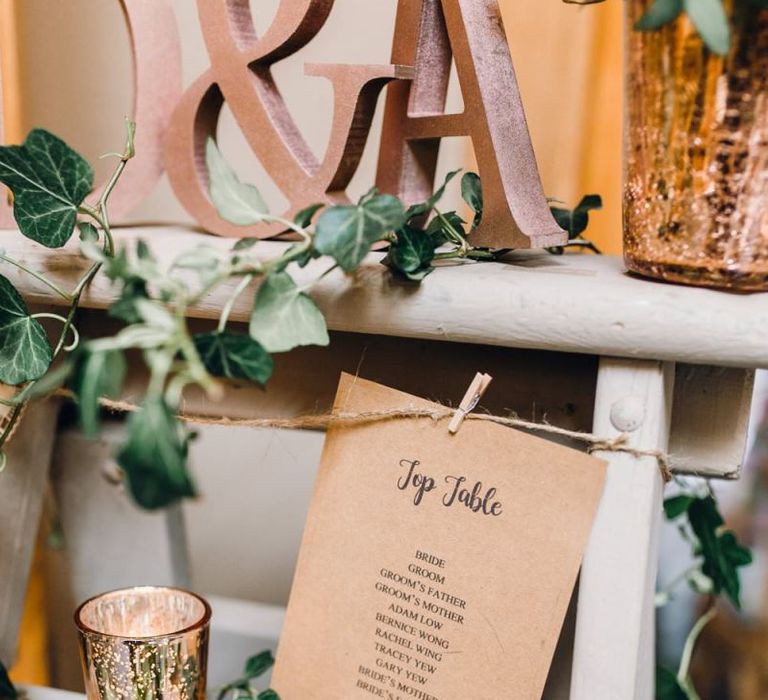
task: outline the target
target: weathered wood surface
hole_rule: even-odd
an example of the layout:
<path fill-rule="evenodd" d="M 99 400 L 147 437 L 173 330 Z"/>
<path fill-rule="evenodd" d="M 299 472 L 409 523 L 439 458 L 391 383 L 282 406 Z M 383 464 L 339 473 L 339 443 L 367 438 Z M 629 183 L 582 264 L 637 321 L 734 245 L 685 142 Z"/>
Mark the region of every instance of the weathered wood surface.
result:
<path fill-rule="evenodd" d="M 313 295 L 326 315 L 332 330 L 550 350 L 750 368 L 768 367 L 768 294 L 738 295 L 646 281 L 625 274 L 621 259 L 607 256 L 574 255 L 554 256 L 536 252 L 512 254 L 507 262 L 444 266 L 418 288 L 394 282 L 380 263 L 382 254 L 372 253 L 352 280 L 336 270 L 314 287 Z M 71 286 L 84 267 L 74 243 L 62 251 L 49 251 L 13 233 L 0 232 L 0 243 L 9 255 L 47 273 L 62 285 Z M 130 244 L 138 238 L 148 240 L 163 265 L 183 251 L 201 243 L 224 250 L 232 241 L 193 232 L 183 227 L 145 227 L 121 229 L 117 235 L 119 245 Z M 2 270 L 31 300 L 51 304 L 61 303 L 50 291 L 8 265 Z M 84 301 L 87 306 L 102 309 L 114 300 L 116 291 L 104 276 L 99 276 Z M 192 314 L 202 318 L 215 318 L 235 285 L 225 285 L 207 298 Z M 317 262 L 293 273 L 301 285 L 324 272 L 328 262 Z M 267 259 L 279 254 L 286 244 L 277 242 L 260 242 L 256 250 Z M 246 293 L 235 306 L 233 320 L 245 320 L 252 300 Z"/>
<path fill-rule="evenodd" d="M 746 452 L 746 445 L 755 375 L 754 370 L 697 365 L 679 364 L 676 369 L 669 447 L 672 466 L 677 473 L 730 478 L 738 478 Z"/>
<path fill-rule="evenodd" d="M 27 590 L 27 582 L 40 520 L 56 430 L 58 401 L 46 400 L 33 406 L 29 409 L 7 449 L 7 467 L 0 477 L 0 660 L 9 665 L 16 655 L 17 637 Z"/>
<path fill-rule="evenodd" d="M 597 456 L 610 461 L 606 485 L 583 563 L 579 587 L 570 700 L 652 700 L 654 689 L 654 597 L 658 558 L 658 540 L 662 508 L 663 484 L 656 459 L 652 457 L 637 458 L 625 453 L 597 452 Z M 600 365 L 595 406 L 594 431 L 609 438 L 629 431 L 631 446 L 644 449 L 667 450 L 674 381 L 674 366 L 670 363 L 603 358 Z"/>
<path fill-rule="evenodd" d="M 227 418 L 291 417 L 327 411 L 332 408 L 340 374 L 347 372 L 449 405 L 457 405 L 474 373 L 480 368 L 494 376 L 494 381 L 481 403 L 483 409 L 499 414 L 515 413 L 528 420 L 547 420 L 557 425 L 576 430 L 590 430 L 592 420 L 598 358 L 584 355 L 538 351 L 355 333 L 332 332 L 329 347 L 308 346 L 275 355 L 275 370 L 265 390 L 251 383 L 222 381 L 224 396 L 215 402 L 196 389 L 185 391 L 184 408 L 188 413 Z M 84 337 L 113 332 L 120 326 L 101 311 L 86 311 L 79 317 L 78 328 Z M 123 398 L 129 401 L 139 401 L 146 384 L 146 369 L 140 358 L 133 356 Z M 210 331 L 211 321 L 193 320 L 190 325 L 193 332 Z"/>
<path fill-rule="evenodd" d="M 591 432 L 598 357 L 591 356 L 354 333 L 333 332 L 329 348 L 306 347 L 276 356 L 276 369 L 266 391 L 250 383 L 224 383 L 225 393 L 221 401 L 212 402 L 201 392 L 192 389 L 185 394 L 185 410 L 189 413 L 215 417 L 240 418 L 283 418 L 331 410 L 340 372 L 358 373 L 366 378 L 450 405 L 456 405 L 475 370 L 488 371 L 496 379 L 481 403 L 482 409 L 502 416 L 512 412 L 526 419 L 548 422 L 572 430 Z M 671 465 L 675 472 L 729 478 L 738 476 L 745 450 L 747 424 L 754 374 L 753 370 L 682 364 L 676 374 L 670 443 Z M 103 311 L 84 312 L 77 326 L 87 338 L 117 329 L 116 321 L 105 318 Z M 146 382 L 146 373 L 140 365 L 132 365 L 124 398 L 138 402 Z M 210 330 L 211 321 L 193 320 L 193 331 Z"/>

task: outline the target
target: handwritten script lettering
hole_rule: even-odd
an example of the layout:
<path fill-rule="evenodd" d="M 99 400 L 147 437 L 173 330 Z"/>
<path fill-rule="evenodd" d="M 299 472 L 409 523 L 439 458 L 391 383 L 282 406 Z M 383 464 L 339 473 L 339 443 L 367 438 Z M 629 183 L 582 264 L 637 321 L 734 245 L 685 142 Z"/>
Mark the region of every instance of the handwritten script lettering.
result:
<path fill-rule="evenodd" d="M 404 490 L 411 487 L 417 490 L 414 496 L 414 504 L 419 506 L 425 494 L 431 491 L 436 487 L 434 479 L 425 476 L 415 472 L 416 467 L 421 463 L 416 461 L 401 460 L 400 465 L 409 468 L 407 476 L 400 478 L 397 483 L 399 489 Z"/>
<path fill-rule="evenodd" d="M 499 517 L 503 511 L 501 502 L 496 499 L 497 489 L 493 486 L 485 490 L 481 481 L 476 481 L 470 489 L 467 485 L 469 480 L 464 476 L 449 475 L 444 478 L 447 488 L 441 500 L 442 506 L 451 507 L 455 505 L 463 505 L 472 512 L 488 516 Z M 408 471 L 397 480 L 397 488 L 402 491 L 408 491 L 413 492 L 413 503 L 417 506 L 421 504 L 425 496 L 437 488 L 436 480 L 432 477 L 416 470 L 422 464 L 417 460 L 402 459 L 398 465 Z"/>

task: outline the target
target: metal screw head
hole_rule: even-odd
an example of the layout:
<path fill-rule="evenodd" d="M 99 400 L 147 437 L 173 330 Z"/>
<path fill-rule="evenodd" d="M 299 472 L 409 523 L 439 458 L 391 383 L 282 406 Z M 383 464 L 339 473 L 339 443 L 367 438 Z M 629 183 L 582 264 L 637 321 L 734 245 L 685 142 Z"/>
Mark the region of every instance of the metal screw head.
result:
<path fill-rule="evenodd" d="M 612 406 L 610 412 L 610 420 L 613 426 L 618 430 L 622 432 L 633 432 L 639 428 L 642 424 L 645 416 L 645 407 L 640 397 L 634 396 L 627 396 L 615 402 Z"/>

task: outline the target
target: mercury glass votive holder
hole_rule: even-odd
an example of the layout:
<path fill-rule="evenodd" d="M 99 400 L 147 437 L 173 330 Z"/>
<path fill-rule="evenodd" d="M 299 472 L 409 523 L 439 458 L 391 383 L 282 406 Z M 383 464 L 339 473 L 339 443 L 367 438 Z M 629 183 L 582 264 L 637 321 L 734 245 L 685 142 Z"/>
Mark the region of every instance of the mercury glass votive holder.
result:
<path fill-rule="evenodd" d="M 748 291 L 768 291 L 768 5 L 745 0 L 723 0 L 731 21 L 731 49 L 724 57 L 709 51 L 687 13 L 654 31 L 630 31 L 628 58 L 624 251 L 627 267 L 638 274 L 680 283 Z M 625 4 L 630 27 L 655 5 L 653 0 L 628 0 Z"/>
<path fill-rule="evenodd" d="M 203 598 L 183 590 L 159 587 L 138 587 L 106 593 L 84 602 L 75 613 L 75 621 L 79 631 L 81 659 L 87 697 L 92 700 L 205 700 L 207 660 L 211 608 Z"/>

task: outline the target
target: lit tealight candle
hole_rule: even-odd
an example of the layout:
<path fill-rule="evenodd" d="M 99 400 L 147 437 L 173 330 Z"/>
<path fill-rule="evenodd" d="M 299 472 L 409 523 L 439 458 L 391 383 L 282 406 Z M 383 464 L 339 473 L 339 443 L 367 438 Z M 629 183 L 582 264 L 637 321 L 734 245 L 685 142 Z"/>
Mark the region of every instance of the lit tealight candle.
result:
<path fill-rule="evenodd" d="M 80 633 L 80 647 L 87 695 L 90 700 L 203 700 L 205 696 L 208 630 L 211 613 L 209 604 L 197 595 L 175 588 L 140 587 L 106 593 L 86 601 L 76 611 L 75 620 Z"/>

